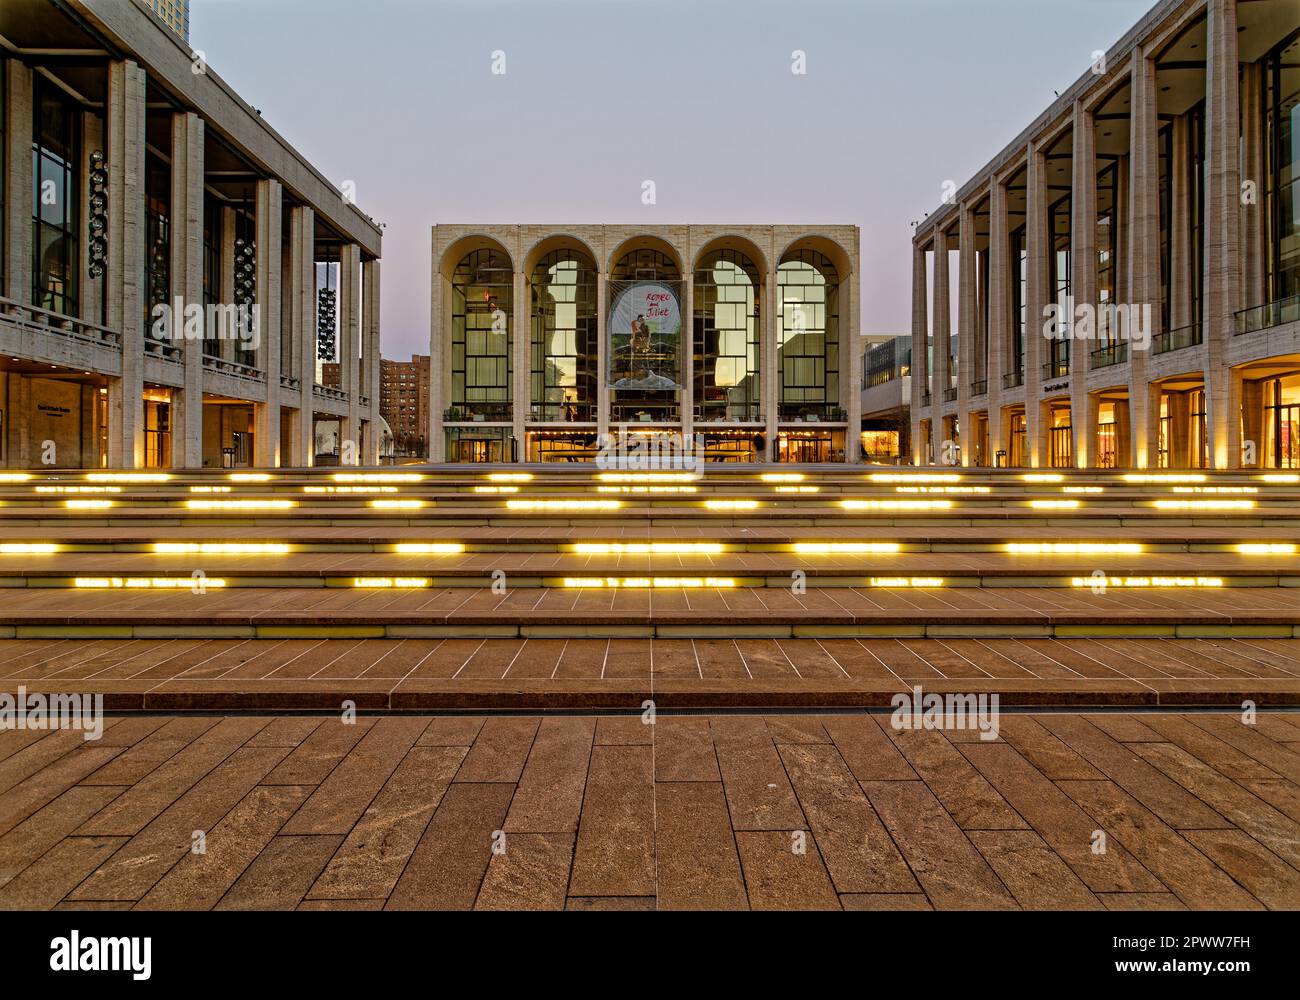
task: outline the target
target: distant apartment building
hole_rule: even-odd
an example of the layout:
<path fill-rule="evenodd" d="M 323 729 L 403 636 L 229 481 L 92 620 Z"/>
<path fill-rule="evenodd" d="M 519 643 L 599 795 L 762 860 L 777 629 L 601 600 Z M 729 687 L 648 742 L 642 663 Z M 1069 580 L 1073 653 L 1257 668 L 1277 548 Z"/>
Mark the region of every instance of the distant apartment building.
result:
<path fill-rule="evenodd" d="M 431 368 L 429 355 L 414 355 L 410 361 L 381 360 L 380 373 L 380 411 L 393 433 L 394 453 L 396 457 L 426 457 L 429 422 L 428 403 L 431 397 Z"/>
<path fill-rule="evenodd" d="M 188 42 L 189 38 L 189 0 L 149 0 L 149 6 L 167 25 L 183 39 Z"/>
<path fill-rule="evenodd" d="M 887 338 L 868 337 L 862 365 L 861 412 L 861 447 L 863 460 L 872 463 L 897 464 L 910 461 L 911 338 L 906 335 Z"/>

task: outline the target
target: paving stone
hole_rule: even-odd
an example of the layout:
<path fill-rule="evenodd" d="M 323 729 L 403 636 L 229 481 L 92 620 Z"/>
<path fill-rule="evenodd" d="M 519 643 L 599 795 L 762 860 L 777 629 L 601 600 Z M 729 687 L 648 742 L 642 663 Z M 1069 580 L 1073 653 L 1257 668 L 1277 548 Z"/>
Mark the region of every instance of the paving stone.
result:
<path fill-rule="evenodd" d="M 733 833 L 721 784 L 717 782 L 692 782 L 675 781 L 658 784 L 655 795 L 656 825 L 655 847 L 659 909 L 700 909 L 713 910 L 746 909 L 748 905 Z"/>
<path fill-rule="evenodd" d="M 319 835 L 315 836 L 276 836 L 244 872 L 216 906 L 217 910 L 290 910 L 298 905 L 342 842 L 342 836 Z"/>
<path fill-rule="evenodd" d="M 572 896 L 634 896 L 655 895 L 654 840 L 655 817 L 652 749 L 644 746 L 599 746 L 592 749 L 586 793 L 584 798 L 569 892 Z"/>
<path fill-rule="evenodd" d="M 510 832 L 551 833 L 571 833 L 577 830 L 595 731 L 595 720 L 569 717 L 543 719 L 537 729 L 527 761 L 519 780 L 504 829 Z"/>
<path fill-rule="evenodd" d="M 566 892 L 574 850 L 574 836 L 570 833 L 507 833 L 503 851 L 492 856 L 474 907 L 480 910 L 564 910 L 566 901 Z"/>
<path fill-rule="evenodd" d="M 736 839 L 751 908 L 755 910 L 837 910 L 841 907 L 815 843 L 807 842 L 803 853 L 795 853 L 790 834 L 776 831 L 737 831 Z"/>

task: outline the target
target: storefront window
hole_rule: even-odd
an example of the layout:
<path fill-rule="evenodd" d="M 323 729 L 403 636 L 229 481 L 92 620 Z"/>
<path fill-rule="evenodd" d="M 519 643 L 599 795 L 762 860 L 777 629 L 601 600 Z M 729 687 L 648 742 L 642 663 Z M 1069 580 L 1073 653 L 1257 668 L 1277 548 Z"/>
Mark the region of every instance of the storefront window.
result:
<path fill-rule="evenodd" d="M 778 269 L 777 303 L 779 327 L 778 346 L 780 381 L 780 420 L 785 421 L 831 421 L 844 419 L 839 398 L 838 274 L 830 260 L 817 251 L 805 249 L 788 256 Z"/>
<path fill-rule="evenodd" d="M 593 261 L 574 250 L 559 250 L 545 256 L 534 269 L 532 277 L 531 398 L 530 420 L 542 422 L 592 422 L 596 421 L 597 383 L 597 273 Z"/>
<path fill-rule="evenodd" d="M 1267 125 L 1265 144 L 1268 167 L 1266 174 L 1268 245 L 1265 264 L 1268 272 L 1268 294 L 1274 302 L 1300 295 L 1300 33 L 1296 33 L 1281 43 L 1265 61 L 1264 75 L 1266 91 Z"/>
<path fill-rule="evenodd" d="M 509 258 L 493 248 L 470 252 L 458 265 L 452 280 L 451 407 L 445 418 L 451 421 L 511 421 L 512 330 L 513 273 Z"/>
<path fill-rule="evenodd" d="M 37 75 L 35 79 L 33 102 L 33 251 L 35 258 L 32 270 L 34 304 L 42 308 L 70 316 L 78 310 L 79 181 L 77 127 L 79 112 L 64 95 Z"/>
<path fill-rule="evenodd" d="M 705 422 L 727 421 L 756 422 L 761 420 L 760 326 L 757 302 L 760 272 L 749 257 L 737 251 L 725 249 L 708 254 L 696 273 L 694 289 L 694 335 L 695 377 L 694 400 L 697 420 Z"/>
<path fill-rule="evenodd" d="M 1288 469 L 1300 468 L 1300 374 L 1280 379 L 1271 379 L 1264 385 L 1264 465 L 1269 468 Z"/>

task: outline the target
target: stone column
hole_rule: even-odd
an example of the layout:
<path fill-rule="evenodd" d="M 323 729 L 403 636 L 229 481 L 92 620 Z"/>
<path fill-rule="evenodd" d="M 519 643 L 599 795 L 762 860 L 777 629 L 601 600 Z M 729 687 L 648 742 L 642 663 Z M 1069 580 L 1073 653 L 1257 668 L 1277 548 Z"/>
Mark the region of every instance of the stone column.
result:
<path fill-rule="evenodd" d="M 977 371 L 975 361 L 977 350 L 977 324 L 976 277 L 978 269 L 973 205 L 964 201 L 959 208 L 958 258 L 958 347 L 957 412 L 962 432 L 961 465 L 972 466 L 976 447 L 975 429 L 970 410 L 971 382 Z"/>
<path fill-rule="evenodd" d="M 430 394 L 427 435 L 428 443 L 428 456 L 431 463 L 445 462 L 445 448 L 446 438 L 443 426 L 442 414 L 449 404 L 446 393 L 445 335 L 443 323 L 443 305 L 446 283 L 440 271 L 436 229 L 432 232 L 431 269 L 431 299 L 429 351 L 430 355 Z"/>
<path fill-rule="evenodd" d="M 360 389 L 358 348 L 361 322 L 361 248 L 354 244 L 344 244 L 340 249 L 339 286 L 339 314 L 340 331 L 338 355 L 340 366 L 340 383 L 348 395 L 347 412 L 340 437 L 340 463 L 344 458 L 342 450 L 346 442 L 352 442 L 354 464 L 360 462 Z"/>
<path fill-rule="evenodd" d="M 763 397 L 762 414 L 765 421 L 766 441 L 764 460 L 775 463 L 779 430 L 781 372 L 780 342 L 782 318 L 780 314 L 780 297 L 777 272 L 774 267 L 766 273 L 765 285 L 762 371 Z M 773 246 L 769 252 L 776 252 Z"/>
<path fill-rule="evenodd" d="M 910 370 L 911 403 L 910 408 L 911 427 L 910 442 L 913 466 L 920 466 L 924 459 L 924 446 L 921 424 L 923 413 L 923 395 L 929 385 L 927 293 L 926 249 L 914 238 L 912 249 L 912 352 Z"/>
<path fill-rule="evenodd" d="M 936 226 L 934 233 L 934 273 L 932 285 L 933 303 L 933 344 L 935 377 L 932 384 L 932 437 L 934 448 L 933 460 L 941 464 L 945 456 L 944 444 L 947 439 L 947 429 L 944 423 L 944 394 L 950 385 L 950 356 L 951 310 L 947 234 Z"/>
<path fill-rule="evenodd" d="M 381 267 L 379 259 L 371 259 L 363 262 L 363 283 L 364 309 L 362 333 L 364 359 L 364 393 L 369 399 L 367 432 L 364 450 L 366 461 L 376 466 L 381 464 L 380 446 L 382 433 L 381 388 L 382 347 L 381 342 Z"/>
<path fill-rule="evenodd" d="M 120 332 L 122 340 L 122 377 L 109 383 L 109 466 L 115 468 L 140 468 L 144 460 L 143 379 L 144 368 L 145 180 L 146 73 L 137 63 L 127 60 L 110 63 L 107 120 L 107 152 L 109 180 L 108 325 Z M 21 207 L 9 206 L 11 218 Z M 30 231 L 30 221 L 22 222 Z"/>
<path fill-rule="evenodd" d="M 995 175 L 990 177 L 990 229 L 988 257 L 989 276 L 988 289 L 989 300 L 987 337 L 988 359 L 986 375 L 988 386 L 989 466 L 995 465 L 998 451 L 1008 449 L 1002 409 L 1002 377 L 1011 368 L 1010 357 L 1012 347 L 1010 293 L 1011 288 L 1009 226 L 1005 185 Z"/>
<path fill-rule="evenodd" d="M 1130 335 L 1136 332 L 1135 323 L 1143 324 L 1144 339 L 1129 341 L 1130 391 L 1129 409 L 1132 441 L 1131 460 L 1136 469 L 1155 467 L 1159 443 L 1152 430 L 1158 430 L 1158 421 L 1151 421 L 1151 399 L 1147 386 L 1151 343 L 1146 338 L 1161 332 L 1161 274 L 1159 157 L 1156 64 L 1140 46 L 1133 53 L 1131 72 L 1129 184 L 1126 254 L 1126 300 L 1130 307 Z"/>
<path fill-rule="evenodd" d="M 308 468 L 314 464 L 314 409 L 313 388 L 315 381 L 316 349 L 316 291 L 315 287 L 314 210 L 307 206 L 294 206 L 290 212 L 290 270 L 289 279 L 291 342 L 297 354 L 299 386 L 299 411 L 293 464 L 301 468 Z"/>
<path fill-rule="evenodd" d="M 1025 376 L 1026 454 L 1031 468 L 1048 465 L 1048 441 L 1041 404 L 1042 367 L 1046 357 L 1043 333 L 1044 312 L 1049 300 L 1049 256 L 1051 252 L 1047 215 L 1047 190 L 1045 153 L 1032 141 L 1027 152 L 1026 283 Z"/>
<path fill-rule="evenodd" d="M 1207 367 L 1205 373 L 1207 428 L 1210 463 L 1216 469 L 1237 468 L 1240 464 L 1239 411 L 1234 414 L 1227 351 L 1234 333 L 1234 313 L 1241 308 L 1239 110 L 1237 0 L 1209 0 L 1207 9 L 1206 178 L 1204 224 L 1203 317 Z"/>
<path fill-rule="evenodd" d="M 609 365 L 607 305 L 608 289 L 608 274 L 602 269 L 597 276 L 597 397 L 598 448 L 602 448 L 610 443 L 611 425 L 611 391 L 609 387 Z"/>
<path fill-rule="evenodd" d="M 170 235 L 170 277 L 172 304 L 181 306 L 181 314 L 173 316 L 173 337 L 186 333 L 185 311 L 192 306 L 203 307 L 204 123 L 195 113 L 182 112 L 172 115 Z M 184 387 L 178 395 L 173 391 L 172 418 L 172 467 L 179 469 L 201 469 L 203 461 L 203 338 L 181 341 L 184 372 Z M 208 329 L 205 315 L 202 330 Z"/>
<path fill-rule="evenodd" d="M 686 249 L 686 264 L 683 276 L 682 333 L 679 342 L 679 380 L 682 387 L 679 397 L 680 405 L 681 429 L 684 441 L 691 440 L 693 445 L 694 418 L 694 273 L 690 263 L 693 250 L 688 241 Z"/>
<path fill-rule="evenodd" d="M 33 81 L 31 69 L 18 58 L 10 58 L 6 60 L 7 72 L 5 92 L 8 106 L 0 111 L 6 113 L 5 138 L 12 153 L 0 166 L 4 166 L 5 204 L 6 287 L 3 291 L 6 297 L 18 303 L 32 303 L 33 170 L 31 157 L 33 120 Z"/>
<path fill-rule="evenodd" d="M 1262 88 L 1262 68 L 1259 62 L 1245 63 L 1241 68 L 1241 121 L 1242 183 L 1253 183 L 1253 200 L 1244 199 L 1240 209 L 1242 308 L 1251 308 L 1265 303 L 1267 298 L 1264 247 L 1265 214 L 1264 115 Z"/>
<path fill-rule="evenodd" d="M 256 239 L 255 270 L 258 367 L 262 370 L 266 389 L 266 402 L 255 406 L 255 465 L 260 468 L 279 468 L 285 459 L 281 452 L 281 425 L 282 319 L 283 278 L 282 273 L 282 190 L 278 180 L 267 179 L 258 181 L 256 192 Z"/>
<path fill-rule="evenodd" d="M 1071 288 L 1075 305 L 1096 308 L 1098 299 L 1097 284 L 1097 202 L 1095 133 L 1093 113 L 1076 100 L 1074 107 L 1071 218 Z M 1096 448 L 1096 410 L 1088 400 L 1088 375 L 1091 351 L 1097 344 L 1098 324 L 1095 320 L 1090 329 L 1079 329 L 1077 323 L 1071 320 L 1071 417 L 1074 465 L 1078 468 L 1088 468 Z"/>
<path fill-rule="evenodd" d="M 510 339 L 511 364 L 513 369 L 511 390 L 512 400 L 512 433 L 516 442 L 518 461 L 526 460 L 525 425 L 531 414 L 531 306 L 527 276 L 521 271 L 515 271 L 513 278 L 513 314 L 511 318 Z"/>
<path fill-rule="evenodd" d="M 857 464 L 861 457 L 861 406 L 863 351 L 859 326 L 859 306 L 857 300 L 857 292 L 860 287 L 856 271 L 851 271 L 847 280 L 847 295 L 842 299 L 840 308 L 841 324 L 840 365 L 841 387 L 847 382 L 847 391 L 841 389 L 841 407 L 846 411 L 845 463 Z M 849 351 L 846 365 L 845 349 Z M 844 296 L 844 284 L 840 292 Z M 843 338 L 847 332 L 847 344 Z"/>

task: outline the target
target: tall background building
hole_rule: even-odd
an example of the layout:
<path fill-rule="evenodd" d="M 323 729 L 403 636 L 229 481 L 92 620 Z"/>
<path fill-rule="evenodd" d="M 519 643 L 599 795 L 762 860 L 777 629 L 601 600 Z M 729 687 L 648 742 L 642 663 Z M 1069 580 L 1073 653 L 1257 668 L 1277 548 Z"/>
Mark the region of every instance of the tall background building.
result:
<path fill-rule="evenodd" d="M 431 395 L 430 356 L 416 355 L 408 362 L 382 359 L 380 370 L 380 402 L 381 414 L 393 432 L 395 454 L 400 457 L 427 457 L 427 433 L 429 425 L 428 403 Z"/>
<path fill-rule="evenodd" d="M 168 26 L 187 42 L 189 41 L 189 0 L 148 0 L 149 6 Z"/>

